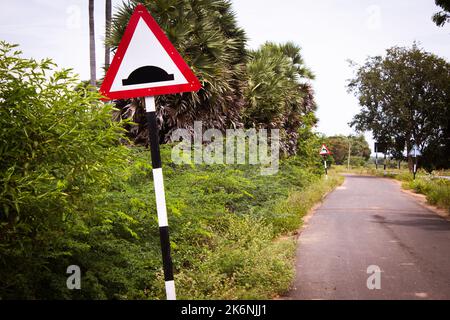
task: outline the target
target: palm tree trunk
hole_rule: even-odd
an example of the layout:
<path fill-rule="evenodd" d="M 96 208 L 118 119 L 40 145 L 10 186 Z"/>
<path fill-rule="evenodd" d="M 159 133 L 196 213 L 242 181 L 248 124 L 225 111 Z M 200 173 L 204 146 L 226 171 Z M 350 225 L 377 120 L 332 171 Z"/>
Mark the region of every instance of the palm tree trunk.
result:
<path fill-rule="evenodd" d="M 96 86 L 96 68 L 95 47 L 95 40 L 94 19 L 94 0 L 89 0 L 89 32 L 90 54 L 90 83 L 92 86 Z"/>
<path fill-rule="evenodd" d="M 109 67 L 110 63 L 110 47 L 108 43 L 111 31 L 112 8 L 111 4 L 111 0 L 106 0 L 105 5 L 105 57 L 105 69 L 106 71 Z"/>

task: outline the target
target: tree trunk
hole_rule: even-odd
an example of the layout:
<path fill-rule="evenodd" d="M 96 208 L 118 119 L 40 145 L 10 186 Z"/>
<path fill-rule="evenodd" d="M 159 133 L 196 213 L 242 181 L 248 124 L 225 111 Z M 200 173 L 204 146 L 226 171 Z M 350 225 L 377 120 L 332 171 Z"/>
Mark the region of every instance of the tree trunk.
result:
<path fill-rule="evenodd" d="M 95 40 L 94 19 L 94 0 L 89 0 L 89 31 L 90 63 L 90 83 L 92 86 L 96 86 L 96 65 L 95 44 Z"/>
<path fill-rule="evenodd" d="M 111 31 L 111 27 L 112 11 L 111 0 L 106 0 L 105 5 L 105 69 L 106 71 L 109 67 L 110 63 L 110 47 L 107 41 L 109 40 L 110 35 Z"/>

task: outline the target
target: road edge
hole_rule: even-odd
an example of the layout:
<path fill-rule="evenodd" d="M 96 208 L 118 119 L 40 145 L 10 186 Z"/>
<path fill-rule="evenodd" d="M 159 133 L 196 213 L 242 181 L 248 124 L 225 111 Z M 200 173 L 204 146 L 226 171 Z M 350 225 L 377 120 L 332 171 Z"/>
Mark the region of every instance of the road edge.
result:
<path fill-rule="evenodd" d="M 444 219 L 450 222 L 450 213 L 446 210 L 430 204 L 427 199 L 426 195 L 422 194 L 403 188 L 403 182 L 395 179 L 385 178 L 393 182 L 399 186 L 402 193 L 406 194 L 421 206 L 429 211 L 430 211 Z"/>

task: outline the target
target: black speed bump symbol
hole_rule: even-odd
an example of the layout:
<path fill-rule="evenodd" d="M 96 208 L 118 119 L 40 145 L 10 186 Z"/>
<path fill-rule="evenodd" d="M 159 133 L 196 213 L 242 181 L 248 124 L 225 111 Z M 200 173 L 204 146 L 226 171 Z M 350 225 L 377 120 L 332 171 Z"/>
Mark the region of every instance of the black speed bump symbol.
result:
<path fill-rule="evenodd" d="M 138 84 L 149 83 L 155 82 L 170 81 L 174 80 L 174 74 L 169 74 L 161 68 L 154 66 L 144 66 L 135 70 L 131 73 L 127 79 L 122 79 L 122 84 L 125 86 Z"/>

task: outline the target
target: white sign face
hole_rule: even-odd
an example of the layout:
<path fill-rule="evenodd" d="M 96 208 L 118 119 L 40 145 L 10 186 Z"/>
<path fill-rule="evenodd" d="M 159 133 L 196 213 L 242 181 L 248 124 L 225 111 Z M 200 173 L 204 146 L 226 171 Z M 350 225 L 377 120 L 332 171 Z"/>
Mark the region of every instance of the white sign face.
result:
<path fill-rule="evenodd" d="M 329 150 L 327 149 L 326 145 L 322 145 L 321 150 L 319 154 L 322 155 L 326 155 L 330 154 Z"/>
<path fill-rule="evenodd" d="M 422 154 L 418 147 L 416 146 L 418 145 L 414 145 L 412 149 L 409 153 L 409 156 L 416 157 L 421 156 Z"/>
<path fill-rule="evenodd" d="M 201 88 L 201 84 L 162 30 L 143 5 L 137 5 L 131 17 L 117 49 L 110 67 L 107 72 L 99 92 L 104 96 L 104 100 L 123 99 L 197 91 Z"/>
<path fill-rule="evenodd" d="M 187 84 L 188 82 L 176 65 L 157 39 L 153 33 L 142 18 L 140 18 L 130 43 L 121 63 L 110 90 L 112 92 L 163 86 L 172 85 Z M 152 79 L 142 79 L 141 81 L 152 80 L 151 82 L 134 83 L 140 81 L 138 76 L 136 79 L 132 79 L 132 73 L 140 68 L 147 66 L 161 69 L 161 81 L 157 81 L 157 76 Z"/>

